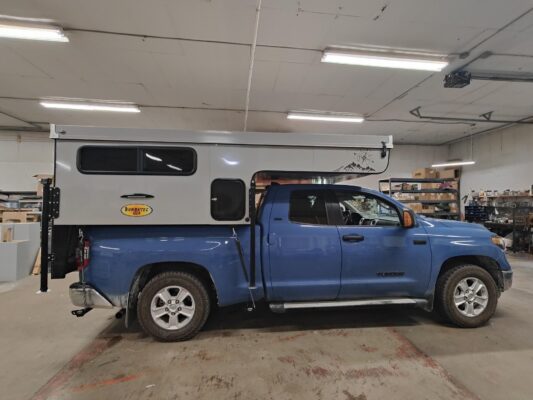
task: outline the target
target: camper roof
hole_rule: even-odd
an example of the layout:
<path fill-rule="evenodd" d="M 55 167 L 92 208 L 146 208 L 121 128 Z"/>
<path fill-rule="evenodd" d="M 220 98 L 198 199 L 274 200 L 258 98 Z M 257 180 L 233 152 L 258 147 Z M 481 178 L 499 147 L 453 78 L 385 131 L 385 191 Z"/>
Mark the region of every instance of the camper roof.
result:
<path fill-rule="evenodd" d="M 109 128 L 85 126 L 51 125 L 51 138 L 63 140 L 74 140 L 144 142 L 190 143 L 201 144 L 238 145 L 296 147 L 347 148 L 369 149 L 386 147 L 390 149 L 394 146 L 392 136 L 378 136 L 343 134 L 315 133 L 275 133 L 253 132 L 205 131 L 198 132 L 194 131 L 159 129 L 129 128 Z"/>

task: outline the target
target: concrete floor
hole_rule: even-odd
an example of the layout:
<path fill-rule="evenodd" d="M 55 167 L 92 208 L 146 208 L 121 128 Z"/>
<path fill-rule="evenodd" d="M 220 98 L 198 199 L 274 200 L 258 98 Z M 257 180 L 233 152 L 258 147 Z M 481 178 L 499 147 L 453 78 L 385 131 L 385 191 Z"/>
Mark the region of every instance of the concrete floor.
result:
<path fill-rule="evenodd" d="M 14 285 L 0 285 L 0 384 L 3 400 L 40 399 L 289 399 L 331 399 L 364 400 L 391 398 L 398 399 L 533 399 L 533 331 L 533 258 L 509 258 L 516 272 L 514 287 L 501 297 L 497 313 L 488 325 L 475 330 L 462 330 L 440 324 L 436 316 L 411 308 L 379 308 L 299 311 L 278 315 L 263 310 L 248 314 L 240 308 L 221 310 L 209 321 L 206 329 L 191 341 L 183 343 L 158 343 L 141 333 L 137 326 L 126 330 L 110 310 L 95 310 L 79 320 L 70 315 L 67 287 L 75 278 L 51 282 L 51 294 L 36 294 L 38 279 L 32 276 Z"/>

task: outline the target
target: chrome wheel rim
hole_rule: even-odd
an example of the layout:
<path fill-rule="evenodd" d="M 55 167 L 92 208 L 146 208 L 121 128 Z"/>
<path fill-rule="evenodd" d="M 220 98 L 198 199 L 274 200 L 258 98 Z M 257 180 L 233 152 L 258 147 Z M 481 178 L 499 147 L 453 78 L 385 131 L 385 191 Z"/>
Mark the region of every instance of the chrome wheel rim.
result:
<path fill-rule="evenodd" d="M 195 312 L 195 302 L 191 293 L 186 289 L 180 286 L 167 286 L 156 293 L 151 302 L 151 316 L 155 323 L 160 327 L 167 330 L 177 330 L 182 328 L 189 324 L 193 317 Z"/>
<path fill-rule="evenodd" d="M 480 279 L 473 277 L 467 277 L 460 281 L 455 288 L 454 293 L 454 302 L 455 306 L 460 313 L 468 317 L 475 317 L 481 314 L 487 306 L 489 298 L 487 287 Z"/>

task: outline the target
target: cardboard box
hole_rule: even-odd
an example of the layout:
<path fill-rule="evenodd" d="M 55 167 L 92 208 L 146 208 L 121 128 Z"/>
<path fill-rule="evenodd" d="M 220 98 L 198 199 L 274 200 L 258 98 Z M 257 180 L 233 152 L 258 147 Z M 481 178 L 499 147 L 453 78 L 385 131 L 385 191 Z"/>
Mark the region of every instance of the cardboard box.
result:
<path fill-rule="evenodd" d="M 41 179 L 49 179 L 47 178 L 53 179 L 53 175 L 51 174 L 38 174 L 33 176 L 37 179 L 37 189 L 36 187 L 37 196 L 43 196 L 43 186 L 41 182 Z"/>
<path fill-rule="evenodd" d="M 2 228 L 1 226 L 0 237 L 0 242 L 11 242 L 13 239 L 13 227 L 3 226 Z"/>
<path fill-rule="evenodd" d="M 429 205 L 423 204 L 422 207 L 422 213 L 434 213 L 435 211 L 435 206 L 433 205 Z"/>
<path fill-rule="evenodd" d="M 451 179 L 458 178 L 460 173 L 460 170 L 455 168 L 451 169 L 438 170 L 438 177 L 442 179 Z"/>
<path fill-rule="evenodd" d="M 439 183 L 422 183 L 421 186 L 422 189 L 429 189 L 436 190 L 440 188 L 441 184 Z"/>
<path fill-rule="evenodd" d="M 4 211 L 2 214 L 2 222 L 27 222 L 27 213 L 25 212 L 9 211 Z"/>
<path fill-rule="evenodd" d="M 437 178 L 437 170 L 433 168 L 419 168 L 421 169 L 417 169 L 412 172 L 412 177 L 415 178 L 425 179 L 432 178 Z"/>
<path fill-rule="evenodd" d="M 422 204 L 420 203 L 412 203 L 408 205 L 409 207 L 410 208 L 416 213 L 422 212 Z"/>

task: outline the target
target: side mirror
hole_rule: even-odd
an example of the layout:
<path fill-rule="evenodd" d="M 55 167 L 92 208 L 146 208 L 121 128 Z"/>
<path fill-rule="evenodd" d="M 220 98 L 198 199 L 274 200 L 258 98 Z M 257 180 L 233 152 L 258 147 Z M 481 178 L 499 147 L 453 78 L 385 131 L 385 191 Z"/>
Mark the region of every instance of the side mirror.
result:
<path fill-rule="evenodd" d="M 405 228 L 411 228 L 415 226 L 415 216 L 413 211 L 405 209 L 402 214 L 402 226 Z"/>

